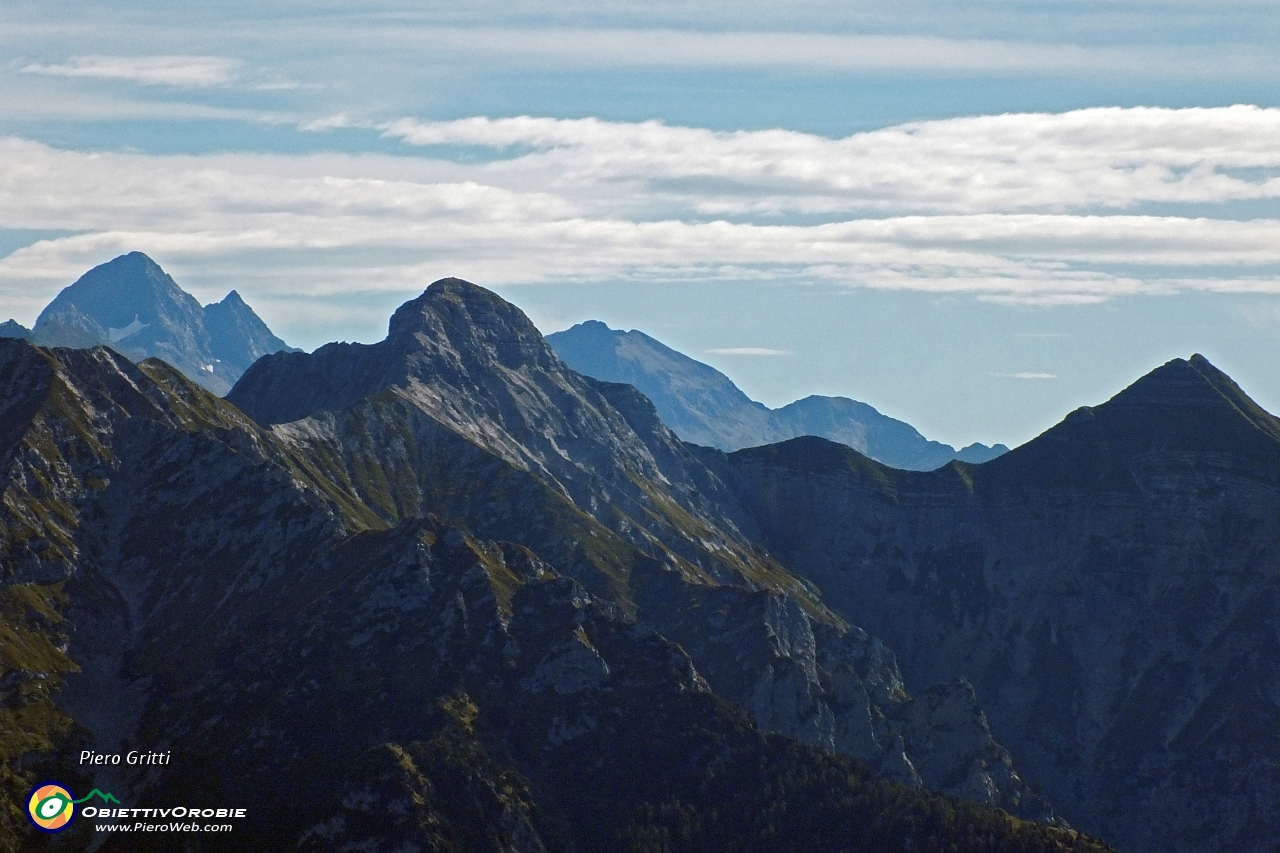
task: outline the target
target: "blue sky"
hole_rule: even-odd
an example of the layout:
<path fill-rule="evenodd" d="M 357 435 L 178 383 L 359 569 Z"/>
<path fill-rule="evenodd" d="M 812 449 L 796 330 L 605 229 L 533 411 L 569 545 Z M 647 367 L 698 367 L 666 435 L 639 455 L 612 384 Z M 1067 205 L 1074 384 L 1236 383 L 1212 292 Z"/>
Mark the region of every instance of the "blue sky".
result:
<path fill-rule="evenodd" d="M 753 396 L 775 406 L 812 392 L 853 396 L 951 443 L 1025 441 L 1077 406 L 1099 402 L 1165 359 L 1203 351 L 1272 411 L 1280 409 L 1280 17 L 1269 2 L 960 2 L 468 3 L 434 9 L 414 3 L 203 3 L 196 9 L 149 1 L 95 4 L 9 0 L 0 32 L 0 313 L 30 324 L 44 303 L 87 268 L 128 250 L 146 251 L 206 303 L 235 287 L 291 344 L 380 339 L 391 310 L 436 278 L 457 274 L 500 291 L 549 332 L 590 317 L 646 332 L 725 371 Z"/>

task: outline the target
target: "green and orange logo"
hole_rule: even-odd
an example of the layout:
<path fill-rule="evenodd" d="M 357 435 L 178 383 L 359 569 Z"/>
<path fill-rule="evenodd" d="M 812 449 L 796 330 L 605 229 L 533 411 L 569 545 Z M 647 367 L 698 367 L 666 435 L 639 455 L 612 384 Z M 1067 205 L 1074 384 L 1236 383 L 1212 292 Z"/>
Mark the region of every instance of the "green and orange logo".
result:
<path fill-rule="evenodd" d="M 113 795 L 103 792 L 96 788 L 83 798 L 75 799 L 69 789 L 55 782 L 47 782 L 33 788 L 28 797 L 28 816 L 37 828 L 48 833 L 56 833 L 66 828 L 74 817 L 76 805 L 98 797 L 107 802 L 119 802 Z"/>

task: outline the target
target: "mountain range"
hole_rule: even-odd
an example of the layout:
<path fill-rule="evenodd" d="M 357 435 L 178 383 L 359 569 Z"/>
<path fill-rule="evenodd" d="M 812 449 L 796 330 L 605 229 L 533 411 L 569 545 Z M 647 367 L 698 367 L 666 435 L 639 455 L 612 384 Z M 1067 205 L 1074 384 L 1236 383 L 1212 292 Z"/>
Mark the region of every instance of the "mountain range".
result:
<path fill-rule="evenodd" d="M 597 379 L 633 385 L 649 398 L 665 423 L 686 441 L 728 451 L 774 443 L 805 435 L 823 437 L 849 446 L 867 456 L 895 468 L 926 471 L 938 468 L 955 459 L 979 464 L 1008 451 L 1004 444 L 991 447 L 976 443 L 959 450 L 937 441 L 928 440 L 909 424 L 883 415 L 870 405 L 843 397 L 810 396 L 774 410 L 748 398 L 724 373 L 668 347 L 642 332 L 614 330 L 599 321 L 589 321 L 547 336 L 547 341 L 570 368 Z"/>
<path fill-rule="evenodd" d="M 224 395 L 249 365 L 263 355 L 291 349 L 273 333 L 233 289 L 222 301 L 202 307 L 150 258 L 135 251 L 98 266 L 61 291 L 41 313 L 31 331 L 11 319 L 0 326 L 0 337 L 24 338 L 45 346 L 84 347 L 107 345 L 136 362 L 152 356 L 163 359 L 212 392 Z"/>
<path fill-rule="evenodd" d="M 750 399 L 724 374 L 668 347 L 639 331 L 619 332 L 598 321 L 589 321 L 548 336 L 546 340 L 569 367 L 592 378 L 635 386 L 654 403 L 662 420 L 684 440 L 729 451 L 812 434 L 843 443 L 887 465 L 910 470 L 933 470 L 953 459 L 980 463 L 1008 451 L 1006 446 L 974 444 L 959 450 L 926 438 L 908 424 L 883 415 L 867 404 L 840 397 L 810 396 L 774 411 Z M 0 325 L 0 337 L 24 338 L 40 345 L 84 348 L 105 344 L 136 362 L 151 357 L 161 358 L 216 394 L 225 395 L 250 365 L 263 355 L 294 350 L 274 334 L 233 289 L 222 301 L 202 307 L 147 255 L 135 251 L 94 268 L 62 291 L 40 314 L 32 330 L 10 320 Z"/>
<path fill-rule="evenodd" d="M 5 645 L 0 750 L 4 757 L 2 841 L 12 849 L 38 849 L 18 817 L 25 789 L 38 776 L 111 792 L 125 804 L 223 803 L 252 792 L 253 818 L 226 838 L 200 839 L 197 849 L 706 850 L 748 843 L 761 849 L 876 850 L 892 847 L 1021 850 L 1104 849 L 1059 825 L 1046 802 L 1031 792 L 990 730 L 970 685 L 958 679 L 909 694 L 890 650 L 825 607 L 817 590 L 756 545 L 742 504 L 695 447 L 679 442 L 635 388 L 592 380 L 567 369 L 519 310 L 474 285 L 446 279 L 397 311 L 381 344 L 332 344 L 313 353 L 280 353 L 259 359 L 222 401 L 156 358 L 135 365 L 109 349 L 44 349 L 19 340 L 0 341 L 5 489 L 0 515 Z M 83 748 L 110 754 L 136 747 L 173 753 L 165 768 L 82 767 L 73 759 Z M 97 838 L 101 850 L 141 850 L 136 836 Z M 95 843 L 83 821 L 63 846 Z M 159 838 L 156 849 L 193 849 L 185 839 Z M 927 791 L 926 785 L 967 798 L 969 806 Z M 1013 822 L 996 805 L 1041 822 Z"/>
<path fill-rule="evenodd" d="M 135 364 L 110 348 L 62 349 L 0 339 L 0 849 L 397 851 L 1014 850 L 1274 851 L 1280 717 L 1280 423 L 1200 355 L 1161 366 L 1104 404 L 1074 412 L 1044 435 L 983 465 L 952 460 L 933 472 L 894 469 L 815 435 L 729 452 L 680 440 L 636 387 L 581 375 L 564 362 L 518 308 L 470 283 L 446 278 L 394 312 L 384 341 L 264 355 L 222 400 L 157 358 Z M 23 819 L 28 788 L 44 778 L 111 792 L 127 806 L 252 806 L 231 833 L 190 836 L 99 834 L 83 819 L 56 838 L 35 833 Z M 83 751 L 167 750 L 165 767 L 80 766 Z"/>

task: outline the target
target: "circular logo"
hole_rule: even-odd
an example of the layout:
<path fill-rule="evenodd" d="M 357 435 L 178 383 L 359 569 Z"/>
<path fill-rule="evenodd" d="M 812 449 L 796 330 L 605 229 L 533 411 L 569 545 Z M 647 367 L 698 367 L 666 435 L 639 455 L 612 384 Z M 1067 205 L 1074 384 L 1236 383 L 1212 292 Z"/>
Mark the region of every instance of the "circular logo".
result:
<path fill-rule="evenodd" d="M 75 808 L 72 795 L 66 788 L 56 783 L 48 782 L 33 788 L 28 798 L 28 815 L 37 828 L 50 833 L 61 831 L 71 822 Z"/>

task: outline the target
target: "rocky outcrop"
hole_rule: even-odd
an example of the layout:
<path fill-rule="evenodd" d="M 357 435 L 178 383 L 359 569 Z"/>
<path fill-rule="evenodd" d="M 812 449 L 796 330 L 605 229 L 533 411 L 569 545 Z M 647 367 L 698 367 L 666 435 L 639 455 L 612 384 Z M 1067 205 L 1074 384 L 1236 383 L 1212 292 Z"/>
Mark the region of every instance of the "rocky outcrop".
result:
<path fill-rule="evenodd" d="M 203 309 L 203 322 L 210 335 L 210 351 L 214 358 L 215 374 L 220 366 L 233 383 L 256 360 L 266 355 L 293 349 L 276 336 L 246 303 L 236 290 L 232 290 L 219 302 L 206 305 Z"/>
<path fill-rule="evenodd" d="M 0 324 L 0 337 L 30 340 L 32 334 L 31 330 L 23 326 L 12 319 Z"/>

